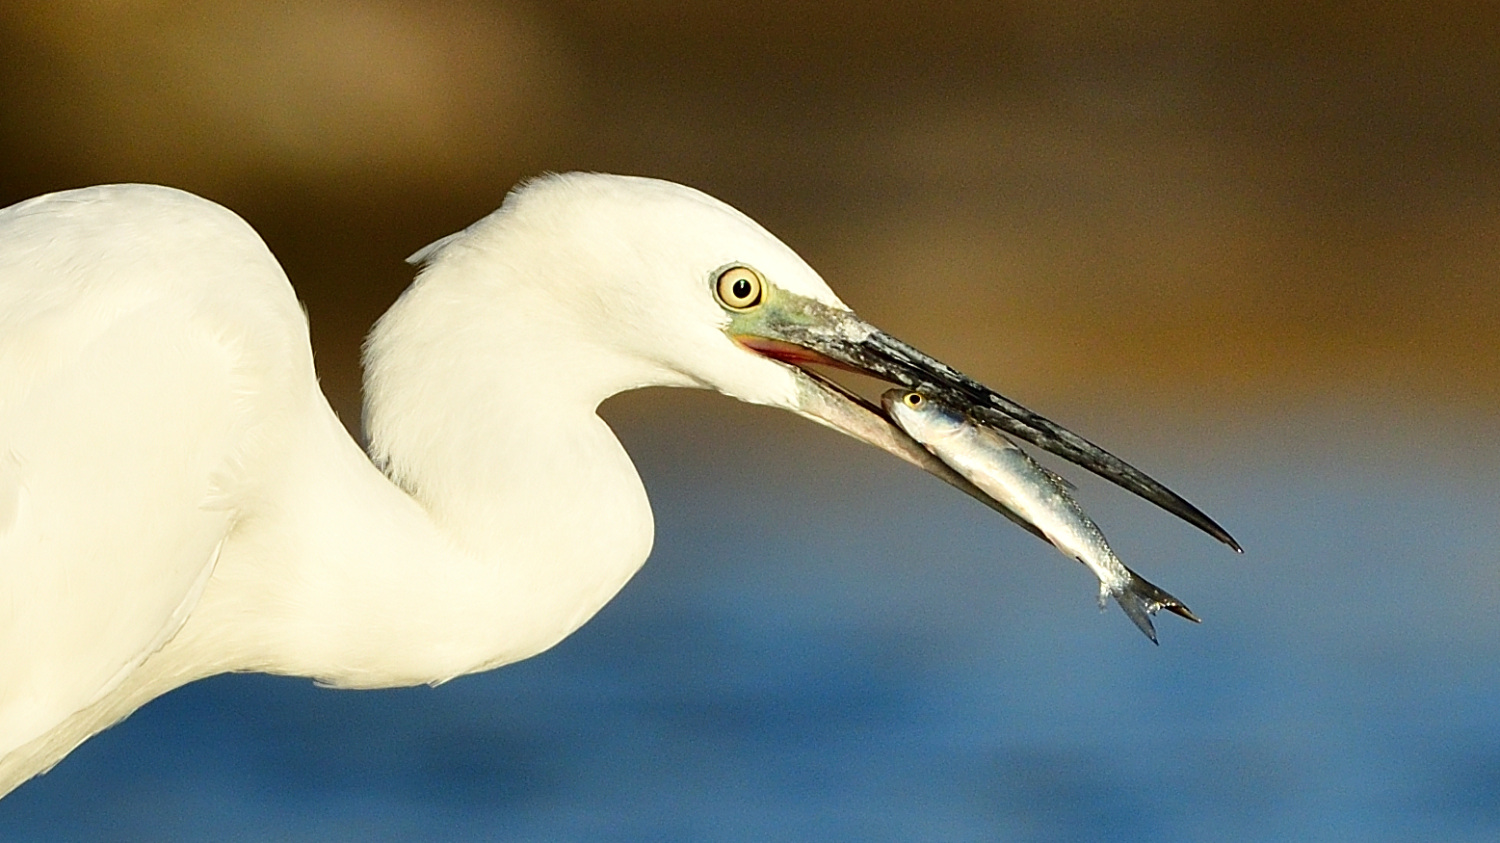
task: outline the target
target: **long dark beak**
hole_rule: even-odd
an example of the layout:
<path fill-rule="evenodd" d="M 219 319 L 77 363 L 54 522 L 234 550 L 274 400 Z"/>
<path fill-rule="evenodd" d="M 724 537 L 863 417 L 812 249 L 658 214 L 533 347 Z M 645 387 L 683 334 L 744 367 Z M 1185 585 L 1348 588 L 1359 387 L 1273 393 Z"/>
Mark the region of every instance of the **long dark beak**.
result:
<path fill-rule="evenodd" d="M 925 392 L 951 406 L 962 407 L 974 420 L 1002 430 L 1095 473 L 1179 517 L 1241 553 L 1241 547 L 1226 530 L 1192 504 L 1150 476 L 1092 442 L 1010 400 L 947 365 L 858 319 L 850 312 L 798 297 L 794 308 L 777 308 L 756 318 L 748 331 L 732 330 L 733 338 L 745 347 L 794 366 L 811 380 L 804 390 L 817 389 L 807 397 L 806 414 L 912 461 L 1015 519 L 960 477 L 955 481 L 953 472 L 893 425 L 873 405 L 803 368 L 808 364 L 831 365 Z"/>

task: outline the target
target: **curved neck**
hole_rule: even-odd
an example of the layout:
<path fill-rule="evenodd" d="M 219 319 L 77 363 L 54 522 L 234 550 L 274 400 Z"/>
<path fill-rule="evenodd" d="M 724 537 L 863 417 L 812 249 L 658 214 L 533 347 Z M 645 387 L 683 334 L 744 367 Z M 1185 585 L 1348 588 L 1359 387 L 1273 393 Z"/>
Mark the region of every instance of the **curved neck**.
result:
<path fill-rule="evenodd" d="M 31 749 L 14 753 L 12 766 L 0 765 L 0 794 L 49 765 L 73 746 L 171 688 L 223 671 L 258 671 L 312 677 L 335 687 L 368 688 L 433 683 L 529 657 L 557 643 L 593 615 L 642 565 L 651 547 L 652 521 L 644 490 L 617 439 L 592 412 L 569 413 L 503 428 L 532 442 L 529 448 L 512 450 L 477 426 L 461 437 L 473 459 L 457 464 L 425 453 L 411 463 L 424 487 L 447 489 L 430 502 L 420 502 L 383 476 L 346 432 L 313 382 L 308 387 L 307 427 L 289 432 L 283 455 L 298 471 L 258 490 L 260 504 L 232 526 L 196 608 L 178 634 L 108 694 L 75 714 Z M 470 506 L 450 506 L 465 490 L 472 493 Z"/>
<path fill-rule="evenodd" d="M 245 636 L 244 640 L 199 651 L 248 653 L 248 659 L 216 668 L 311 675 L 329 684 L 364 687 L 432 682 L 528 657 L 555 644 L 596 613 L 646 561 L 654 534 L 649 504 L 635 469 L 613 433 L 594 411 L 600 400 L 627 387 L 664 380 L 589 348 L 561 345 L 558 336 L 577 336 L 514 314 L 543 312 L 455 294 L 452 283 L 434 287 L 430 271 L 380 320 L 367 347 L 366 421 L 378 470 L 345 432 L 314 385 L 308 399 L 318 404 L 293 463 L 305 467 L 265 502 L 275 514 L 239 525 L 193 618 L 179 638 Z M 255 607 L 250 620 L 223 620 L 237 613 L 237 606 Z M 476 321 L 472 307 L 498 308 Z M 464 326 L 485 325 L 482 336 Z"/>
<path fill-rule="evenodd" d="M 608 427 L 592 413 L 573 413 L 503 425 L 469 426 L 460 412 L 449 440 L 406 463 L 418 495 L 407 494 L 378 471 L 328 410 L 305 442 L 305 471 L 276 495 L 273 511 L 242 523 L 225 543 L 213 577 L 192 618 L 168 650 L 242 654 L 232 663 L 196 666 L 199 676 L 230 669 L 311 676 L 338 687 L 371 687 L 431 683 L 529 657 L 556 644 L 599 610 L 645 562 L 654 534 L 648 500 L 630 461 Z"/>
<path fill-rule="evenodd" d="M 435 651 L 446 649 L 438 675 L 417 677 L 427 682 L 523 659 L 552 646 L 592 617 L 644 563 L 652 546 L 653 526 L 648 500 L 633 465 L 609 427 L 590 410 L 577 408 L 487 420 L 456 407 L 450 431 L 441 442 L 426 442 L 419 456 L 407 457 L 400 444 L 387 458 L 401 461 L 406 491 L 379 476 L 377 497 L 398 497 L 375 506 L 381 522 L 368 524 L 369 510 L 348 515 L 365 522 L 360 579 L 368 575 L 369 562 L 377 562 L 388 581 L 363 593 L 358 610 L 367 616 L 347 625 L 367 641 L 370 627 L 384 628 L 390 639 L 379 650 L 421 642 L 411 661 L 426 671 Z M 355 470 L 373 474 L 373 468 L 361 452 Z"/>

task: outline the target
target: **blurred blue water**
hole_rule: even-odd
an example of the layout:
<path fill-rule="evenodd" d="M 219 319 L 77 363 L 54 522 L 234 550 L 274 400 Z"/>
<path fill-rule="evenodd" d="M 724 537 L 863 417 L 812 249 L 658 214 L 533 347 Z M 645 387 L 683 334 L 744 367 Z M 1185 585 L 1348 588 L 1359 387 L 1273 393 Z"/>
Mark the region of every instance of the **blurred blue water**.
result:
<path fill-rule="evenodd" d="M 1124 452 L 1217 516 L 1248 549 L 1243 558 L 1102 484 L 1081 481 L 1083 500 L 1127 562 L 1189 603 L 1205 623 L 1159 618 L 1162 647 L 1151 647 L 1116 609 L 1095 611 L 1091 576 L 982 507 L 897 462 L 773 414 L 689 400 L 701 418 L 671 434 L 627 412 L 619 425 L 646 478 L 658 515 L 657 551 L 644 571 L 592 622 L 549 654 L 436 689 L 336 693 L 302 681 L 255 676 L 220 677 L 172 693 L 82 747 L 53 771 L 0 801 L 0 841 L 319 840 L 1020 840 L 1497 840 L 1500 828 L 1500 461 L 1464 439 L 1287 419 L 1182 448 L 1143 440 Z"/>

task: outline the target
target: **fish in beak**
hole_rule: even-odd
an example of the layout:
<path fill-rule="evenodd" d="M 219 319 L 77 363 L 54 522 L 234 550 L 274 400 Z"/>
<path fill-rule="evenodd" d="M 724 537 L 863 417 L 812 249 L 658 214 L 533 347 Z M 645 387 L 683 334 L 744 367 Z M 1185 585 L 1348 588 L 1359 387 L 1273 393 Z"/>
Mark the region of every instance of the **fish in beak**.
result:
<path fill-rule="evenodd" d="M 862 321 L 850 311 L 786 291 L 767 283 L 754 308 L 730 311 L 729 336 L 741 346 L 794 368 L 801 389 L 796 412 L 907 460 L 982 501 L 1044 540 L 1037 528 L 1000 505 L 893 424 L 877 406 L 807 367 L 818 364 L 861 374 L 929 395 L 968 414 L 973 420 L 1012 435 L 1093 472 L 1190 523 L 1241 553 L 1241 547 L 1222 526 L 1162 483 L 1085 438 L 1025 408 L 936 359 Z"/>

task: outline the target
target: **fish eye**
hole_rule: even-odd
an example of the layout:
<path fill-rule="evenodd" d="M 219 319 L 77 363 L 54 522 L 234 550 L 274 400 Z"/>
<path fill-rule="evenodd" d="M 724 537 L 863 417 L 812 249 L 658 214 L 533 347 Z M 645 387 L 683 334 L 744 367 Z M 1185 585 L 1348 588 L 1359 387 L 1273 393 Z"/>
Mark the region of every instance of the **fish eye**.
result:
<path fill-rule="evenodd" d="M 903 397 L 903 403 L 911 409 L 920 409 L 926 400 L 917 392 L 908 392 Z"/>
<path fill-rule="evenodd" d="M 760 275 L 748 266 L 734 265 L 719 272 L 715 285 L 715 294 L 722 305 L 732 310 L 748 310 L 762 303 L 764 283 Z"/>

